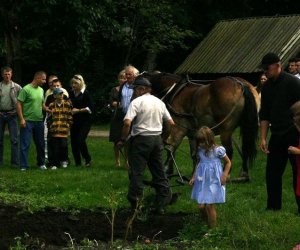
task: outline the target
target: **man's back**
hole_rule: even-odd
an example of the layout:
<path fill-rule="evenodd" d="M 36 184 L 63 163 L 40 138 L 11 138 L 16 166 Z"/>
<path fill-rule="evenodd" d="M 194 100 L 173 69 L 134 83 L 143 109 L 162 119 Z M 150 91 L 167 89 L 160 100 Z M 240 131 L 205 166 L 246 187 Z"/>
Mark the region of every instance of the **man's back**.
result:
<path fill-rule="evenodd" d="M 132 128 L 132 135 L 134 136 L 139 134 L 147 136 L 148 135 L 160 135 L 162 132 L 163 119 L 171 119 L 166 113 L 166 106 L 161 100 L 150 94 L 145 94 L 133 100 L 127 113 L 125 118 L 135 118 Z"/>

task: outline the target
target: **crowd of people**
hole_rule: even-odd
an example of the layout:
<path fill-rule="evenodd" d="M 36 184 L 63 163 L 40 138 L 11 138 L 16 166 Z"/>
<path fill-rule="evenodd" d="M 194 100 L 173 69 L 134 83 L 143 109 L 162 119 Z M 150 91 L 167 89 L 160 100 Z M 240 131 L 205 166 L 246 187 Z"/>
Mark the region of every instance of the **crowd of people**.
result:
<path fill-rule="evenodd" d="M 0 84 L 0 164 L 3 164 L 3 135 L 4 129 L 7 123 L 11 145 L 11 165 L 17 167 L 24 171 L 29 168 L 28 155 L 32 137 L 36 147 L 36 154 L 37 166 L 43 170 L 49 168 L 54 169 L 67 167 L 70 161 L 68 154 L 68 137 L 70 133 L 72 153 L 75 165 L 80 167 L 83 160 L 86 167 L 90 167 L 92 160 L 86 141 L 89 132 L 91 128 L 91 116 L 93 112 L 93 103 L 82 75 L 75 74 L 70 81 L 72 90 L 68 93 L 56 75 L 47 76 L 45 72 L 39 71 L 35 73 L 32 82 L 22 87 L 11 80 L 13 71 L 10 67 L 4 67 L 1 71 L 3 79 Z M 133 210 L 138 209 L 143 193 L 143 176 L 147 166 L 152 176 L 152 185 L 156 192 L 155 213 L 164 214 L 164 208 L 173 201 L 173 197 L 164 168 L 162 159 L 163 145 L 161 136 L 163 132 L 168 132 L 175 124 L 164 103 L 158 98 L 151 94 L 151 82 L 146 78 L 138 77 L 139 72 L 134 66 L 130 65 L 119 73 L 118 77 L 119 85 L 112 89 L 110 95 L 110 104 L 114 111 L 111 122 L 109 141 L 113 143 L 116 169 L 121 167 L 120 153 L 124 156 L 125 166 L 128 170 L 129 184 L 127 198 Z M 259 113 L 261 135 L 260 147 L 263 152 L 267 154 L 266 171 L 267 197 L 267 209 L 274 210 L 281 210 L 282 194 L 282 178 L 288 158 L 292 166 L 293 174 L 293 184 L 299 215 L 300 213 L 300 154 L 299 133 L 300 123 L 295 127 L 295 123 L 300 119 L 293 120 L 292 112 L 300 106 L 294 106 L 300 99 L 300 59 L 294 58 L 289 61 L 288 73 L 284 71 L 279 56 L 273 53 L 268 53 L 262 58 L 261 65 L 263 71 L 257 89 L 261 96 L 261 105 Z M 213 131 L 207 127 L 203 127 L 198 131 L 197 140 L 197 148 L 198 162 L 189 184 L 193 186 L 192 197 L 198 203 L 201 213 L 210 227 L 215 227 L 217 215 L 214 204 L 225 202 L 225 185 L 231 166 L 231 162 L 227 155 L 224 147 L 215 144 Z M 42 87 L 47 81 L 49 88 L 45 94 Z M 20 126 L 20 138 L 18 141 L 18 118 Z M 271 136 L 267 143 L 267 136 L 270 128 Z"/>
<path fill-rule="evenodd" d="M 34 74 L 33 80 L 22 88 L 20 85 L 12 81 L 13 70 L 9 67 L 4 67 L 1 69 L 2 79 L 0 87 L 0 164 L 3 164 L 3 139 L 5 127 L 7 125 L 9 133 L 11 145 L 11 166 L 18 167 L 23 171 L 29 170 L 30 165 L 28 159 L 29 151 L 32 137 L 35 145 L 37 165 L 42 171 L 50 168 L 54 170 L 60 167 L 66 168 L 70 162 L 68 154 L 68 138 L 70 133 L 72 150 L 73 155 L 76 167 L 81 165 L 81 158 L 85 159 L 85 167 L 91 166 L 91 157 L 88 151 L 86 140 L 88 134 L 91 126 L 91 115 L 93 111 L 93 103 L 90 95 L 86 88 L 84 80 L 81 75 L 74 75 L 70 82 L 72 89 L 69 94 L 63 87 L 60 80 L 54 75 L 47 76 L 44 71 L 39 71 Z M 49 88 L 44 95 L 43 86 L 47 81 Z M 20 127 L 20 136 L 18 130 L 18 119 Z"/>

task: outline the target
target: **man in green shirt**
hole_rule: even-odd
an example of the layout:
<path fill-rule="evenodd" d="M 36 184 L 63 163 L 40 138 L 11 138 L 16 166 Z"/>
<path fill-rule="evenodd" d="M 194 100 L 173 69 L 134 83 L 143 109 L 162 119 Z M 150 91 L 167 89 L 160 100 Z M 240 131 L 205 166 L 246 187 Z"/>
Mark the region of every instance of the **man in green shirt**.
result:
<path fill-rule="evenodd" d="M 37 164 L 39 168 L 43 170 L 47 169 L 45 165 L 45 153 L 44 132 L 43 115 L 43 111 L 42 113 L 44 91 L 41 87 L 46 81 L 46 73 L 42 71 L 39 71 L 35 73 L 33 81 L 25 86 L 20 93 L 18 97 L 17 107 L 17 111 L 19 119 L 20 125 L 20 164 L 21 170 L 27 170 L 29 166 L 28 161 L 28 154 L 31 141 L 32 136 L 36 146 L 37 154 Z"/>
<path fill-rule="evenodd" d="M 11 157 L 10 164 L 15 167 L 19 165 L 19 161 L 18 138 L 18 125 L 16 109 L 17 97 L 21 89 L 21 86 L 11 80 L 12 78 L 12 69 L 6 66 L 1 69 L 1 72 L 3 80 L 0 83 L 0 165 L 4 164 L 3 163 L 3 153 L 4 145 L 3 140 L 5 127 L 7 124 L 9 133 L 11 145 Z"/>

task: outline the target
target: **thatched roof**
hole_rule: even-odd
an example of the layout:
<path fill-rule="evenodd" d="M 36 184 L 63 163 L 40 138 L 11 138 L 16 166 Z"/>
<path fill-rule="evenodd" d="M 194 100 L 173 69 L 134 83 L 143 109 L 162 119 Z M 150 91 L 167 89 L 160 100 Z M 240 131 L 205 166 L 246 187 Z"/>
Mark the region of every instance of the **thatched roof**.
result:
<path fill-rule="evenodd" d="M 273 52 L 278 53 L 282 61 L 283 65 L 287 65 L 289 59 L 299 54 L 300 50 L 300 15 L 295 15 L 291 16 L 262 17 L 220 21 L 193 51 L 177 69 L 176 73 L 180 74 L 187 73 L 193 74 L 210 73 L 250 73 L 259 71 L 258 66 L 263 56 L 269 52 Z"/>

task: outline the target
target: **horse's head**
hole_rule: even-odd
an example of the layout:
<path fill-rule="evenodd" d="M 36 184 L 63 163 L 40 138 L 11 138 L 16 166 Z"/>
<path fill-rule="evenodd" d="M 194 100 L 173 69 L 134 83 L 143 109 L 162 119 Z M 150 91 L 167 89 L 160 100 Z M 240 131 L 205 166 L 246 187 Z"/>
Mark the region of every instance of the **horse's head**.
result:
<path fill-rule="evenodd" d="M 150 72 L 152 73 L 146 72 L 144 72 L 137 77 L 143 77 L 148 79 L 151 82 L 152 86 L 152 94 L 159 97 L 162 97 L 173 84 L 179 82 L 181 78 L 179 75 L 167 73 L 163 73 L 159 72 L 160 73 L 154 72 Z"/>
<path fill-rule="evenodd" d="M 294 123 L 295 125 L 299 132 L 300 130 L 300 101 L 298 101 L 291 106 L 291 110 L 293 114 Z"/>

